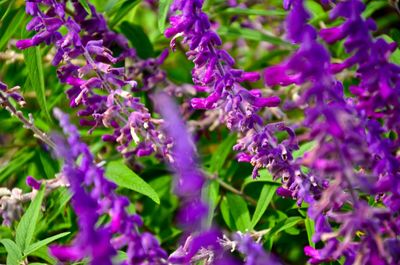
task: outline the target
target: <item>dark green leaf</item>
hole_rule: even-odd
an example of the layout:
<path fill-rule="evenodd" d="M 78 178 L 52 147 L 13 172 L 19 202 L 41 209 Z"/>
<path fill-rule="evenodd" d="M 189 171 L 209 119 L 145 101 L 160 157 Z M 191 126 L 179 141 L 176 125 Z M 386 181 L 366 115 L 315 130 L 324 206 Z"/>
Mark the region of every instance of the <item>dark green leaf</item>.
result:
<path fill-rule="evenodd" d="M 15 242 L 9 239 L 2 239 L 0 242 L 1 243 L 3 244 L 7 252 L 7 261 L 6 259 L 7 265 L 15 265 L 20 264 L 20 263 L 22 260 L 22 256 L 20 248 L 19 248 Z"/>
<path fill-rule="evenodd" d="M 136 25 L 125 21 L 120 25 L 120 29 L 122 33 L 126 36 L 132 45 L 136 50 L 139 57 L 143 59 L 146 59 L 154 56 L 154 50 L 153 46 L 148 37 L 141 26 L 140 25 Z"/>
<path fill-rule="evenodd" d="M 1 22 L 0 35 L 0 51 L 2 51 L 12 37 L 13 35 L 20 26 L 22 23 L 25 17 L 25 10 L 23 9 L 19 9 L 16 13 L 14 12 L 9 12 Z"/>
<path fill-rule="evenodd" d="M 41 110 L 45 112 L 45 114 L 49 121 L 51 121 L 51 116 L 50 116 L 46 100 L 45 91 L 45 86 L 43 69 L 42 58 L 41 53 L 39 47 L 33 47 L 23 51 L 25 62 L 28 70 L 28 74 L 30 81 L 32 87 L 35 92 L 38 103 L 41 108 Z"/>
<path fill-rule="evenodd" d="M 46 246 L 50 243 L 71 233 L 69 232 L 64 232 L 50 237 L 40 241 L 36 242 L 25 249 L 24 254 L 24 256 L 27 256 L 33 252 L 41 248 L 42 247 Z"/>
<path fill-rule="evenodd" d="M 165 30 L 166 26 L 166 21 L 170 6 L 172 4 L 173 0 L 160 0 L 159 3 L 159 7 L 158 12 L 159 16 L 158 23 L 158 27 L 161 33 L 163 34 Z"/>
<path fill-rule="evenodd" d="M 241 197 L 237 195 L 231 194 L 227 194 L 227 199 L 229 207 L 230 214 L 231 214 L 235 223 L 236 227 L 238 230 L 243 232 L 250 229 L 251 227 L 250 213 L 249 212 L 246 201 Z"/>
<path fill-rule="evenodd" d="M 40 210 L 42 203 L 44 195 L 44 187 L 41 188 L 21 219 L 17 227 L 16 232 L 16 242 L 19 247 L 23 252 L 29 246 L 33 238 L 35 231 L 36 226 L 39 216 Z"/>
<path fill-rule="evenodd" d="M 253 229 L 265 212 L 274 195 L 277 188 L 277 186 L 275 185 L 271 185 L 267 184 L 263 186 L 260 196 L 257 203 L 256 208 L 251 221 L 251 229 Z"/>
<path fill-rule="evenodd" d="M 148 197 L 158 204 L 161 202 L 155 190 L 147 183 L 129 168 L 121 161 L 113 161 L 107 164 L 106 171 L 106 177 L 120 186 L 126 188 L 130 189 L 144 195 Z"/>
<path fill-rule="evenodd" d="M 213 173 L 217 173 L 220 171 L 224 164 L 229 154 L 232 150 L 233 145 L 236 143 L 236 138 L 237 140 L 236 134 L 232 133 L 219 145 L 217 149 L 213 154 L 210 161 L 210 172 Z"/>

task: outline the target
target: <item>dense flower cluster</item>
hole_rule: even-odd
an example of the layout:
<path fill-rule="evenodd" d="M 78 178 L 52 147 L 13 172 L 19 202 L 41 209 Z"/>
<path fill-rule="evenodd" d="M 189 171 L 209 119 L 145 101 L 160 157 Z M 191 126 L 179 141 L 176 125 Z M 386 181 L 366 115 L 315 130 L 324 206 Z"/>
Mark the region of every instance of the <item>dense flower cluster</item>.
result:
<path fill-rule="evenodd" d="M 84 106 L 77 115 L 88 118 L 81 119 L 81 126 L 92 126 L 91 131 L 100 126 L 105 126 L 114 130 L 113 134 L 103 136 L 103 140 L 118 143 L 118 149 L 126 158 L 134 154 L 138 156 L 146 156 L 156 151 L 163 156 L 168 156 L 168 146 L 164 143 L 164 138 L 157 129 L 157 121 L 154 123 L 148 110 L 137 98 L 132 96 L 131 92 L 137 88 L 137 82 L 131 78 L 142 75 L 143 83 L 143 89 L 151 88 L 155 83 L 164 81 L 165 75 L 157 67 L 166 57 L 168 53 L 162 53 L 159 58 L 141 61 L 134 67 L 117 67 L 113 65 L 129 60 L 137 60 L 135 49 L 129 48 L 128 42 L 124 37 L 109 30 L 103 16 L 97 13 L 94 7 L 90 4 L 91 14 L 89 14 L 79 2 L 74 1 L 72 15 L 68 15 L 66 6 L 68 2 L 46 1 L 27 1 L 26 12 L 33 17 L 27 26 L 27 30 L 33 30 L 37 32 L 31 39 L 20 40 L 16 44 L 18 48 L 23 49 L 43 43 L 55 45 L 56 51 L 52 63 L 55 67 L 64 62 L 58 69 L 57 74 L 61 82 L 72 86 L 67 92 L 71 107 Z M 111 50 L 115 46 L 123 50 L 118 56 L 114 55 Z M 67 33 L 63 35 L 60 33 L 65 26 Z M 140 65 L 141 72 L 136 71 Z M 149 66 L 152 70 L 148 71 Z"/>
<path fill-rule="evenodd" d="M 266 168 L 274 180 L 280 179 L 283 184 L 276 189 L 276 195 L 297 200 L 297 206 L 307 203 L 307 217 L 314 221 L 312 240 L 317 246 L 305 246 L 304 251 L 312 265 L 344 259 L 344 264 L 400 264 L 400 162 L 399 155 L 400 137 L 400 66 L 391 62 L 390 57 L 397 47 L 381 38 L 374 38 L 372 32 L 376 30 L 374 19 L 364 17 L 365 4 L 361 0 L 321 1 L 332 20 L 336 20 L 335 26 L 318 30 L 313 24 L 304 0 L 283 0 L 283 8 L 289 11 L 285 21 L 286 37 L 296 51 L 283 61 L 264 70 L 265 89 L 252 88 L 261 78 L 260 72 L 248 72 L 236 68 L 236 61 L 228 51 L 231 43 L 225 46 L 215 30 L 219 25 L 208 17 L 202 0 L 146 1 L 145 5 L 153 11 L 159 10 L 170 19 L 170 27 L 165 30 L 164 37 L 171 38 L 170 47 L 173 51 L 180 49 L 193 64 L 191 73 L 193 84 L 174 84 L 162 67 L 170 52 L 163 46 L 155 58 L 138 56 L 126 37 L 111 30 L 104 16 L 91 3 L 73 0 L 26 0 L 26 13 L 32 17 L 25 29 L 35 32 L 32 38 L 16 41 L 16 47 L 20 50 L 47 44 L 60 82 L 69 86 L 66 92 L 70 108 L 79 108 L 80 125 L 91 127 L 89 134 L 99 127 L 106 127 L 108 132 L 102 135 L 103 141 L 114 143 L 125 159 L 152 155 L 168 163 L 174 174 L 173 190 L 179 201 L 173 209 L 179 226 L 161 246 L 155 235 L 144 231 L 142 217 L 130 212 L 130 198 L 117 194 L 117 185 L 106 179 L 101 161 L 98 165 L 88 146 L 81 141 L 78 130 L 69 120 L 69 116 L 56 108 L 54 114 L 68 139 L 56 135 L 51 138 L 35 126 L 32 115 L 27 119 L 17 107 L 26 104 L 17 87 L 9 88 L 0 81 L 0 104 L 45 144 L 45 150 L 52 148 L 64 163 L 62 171 L 52 180 L 26 178 L 26 184 L 33 192 L 25 194 L 19 189 L 0 188 L 0 211 L 4 225 L 11 226 L 23 213 L 22 203 L 30 200 L 41 186 L 50 191 L 60 186 L 68 186 L 72 194 L 71 204 L 77 219 L 78 231 L 70 245 L 52 245 L 49 252 L 60 261 L 65 263 L 89 259 L 90 264 L 196 264 L 236 264 L 239 255 L 247 265 L 279 264 L 272 254 L 266 253 L 260 241 L 265 234 L 271 244 L 277 228 L 264 227 L 264 234 L 255 242 L 255 227 L 266 225 L 248 214 L 261 212 L 262 204 L 254 201 L 257 191 L 248 196 L 241 190 L 203 172 L 191 133 L 199 135 L 222 124 L 238 136 L 234 148 L 238 161 L 250 163 L 253 167 L 252 178 L 258 178 L 260 169 Z M 230 228 L 247 232 L 234 232 L 231 241 L 227 232 L 209 224 L 212 213 L 205 202 L 204 189 L 208 176 L 220 188 L 237 195 L 243 202 L 236 217 L 229 210 L 229 196 L 213 194 L 213 199 L 221 205 L 222 218 Z M 255 4 L 227 0 L 228 11 L 247 16 L 244 20 L 235 16 L 229 21 L 245 21 L 239 25 L 251 32 L 262 31 L 269 13 L 237 11 Z M 343 41 L 345 55 L 332 60 L 329 45 Z M 294 119 L 283 119 L 279 107 L 282 98 L 289 114 L 294 110 L 301 113 Z M 298 141 L 313 144 L 311 148 L 295 160 L 293 152 L 299 148 Z M 163 248 L 170 250 L 169 240 L 181 237 L 181 245 L 169 255 Z M 241 225 L 251 222 L 250 231 L 242 228 L 232 219 L 237 217 Z M 148 107 L 136 93 L 152 100 L 152 105 Z M 136 205 L 139 213 L 149 205 L 140 202 Z M 265 17 L 252 22 L 251 15 L 260 13 Z M 183 96 L 183 103 L 178 107 L 173 98 Z M 254 204 L 257 209 L 248 211 L 246 201 Z M 228 250 L 240 252 L 237 257 L 230 255 Z M 279 26 L 274 34 L 280 35 L 284 28 Z M 342 73 L 351 73 L 350 81 Z M 119 262 L 121 253 L 127 255 Z M 126 0 L 121 6 L 130 5 Z"/>
<path fill-rule="evenodd" d="M 190 50 L 186 53 L 188 58 L 194 62 L 195 66 L 192 72 L 193 82 L 204 90 L 210 93 L 207 98 L 195 98 L 190 102 L 194 108 L 203 109 L 211 109 L 218 108 L 223 114 L 222 119 L 229 129 L 239 131 L 243 136 L 238 142 L 234 149 L 239 151 L 238 160 L 242 162 L 249 162 L 254 166 L 253 177 L 257 177 L 259 168 L 268 168 L 276 178 L 293 175 L 296 170 L 287 162 L 293 159 L 291 153 L 297 146 L 293 131 L 288 127 L 281 123 L 263 126 L 263 118 L 256 113 L 263 107 L 277 107 L 280 102 L 279 96 L 263 97 L 260 90 L 247 90 L 241 86 L 239 82 L 256 82 L 260 77 L 259 73 L 253 72 L 246 72 L 233 68 L 235 61 L 226 50 L 217 49 L 222 44 L 220 38 L 211 28 L 211 24 L 206 14 L 201 9 L 204 1 L 198 0 L 189 1 L 175 1 L 172 7 L 173 11 L 182 11 L 179 15 L 170 17 L 172 27 L 166 30 L 165 35 L 173 38 L 170 44 L 173 50 L 178 37 L 183 36 L 183 42 L 188 44 Z M 287 132 L 291 138 L 280 143 L 275 136 L 275 132 Z"/>
<path fill-rule="evenodd" d="M 89 257 L 91 264 L 113 264 L 112 261 L 118 250 L 127 247 L 127 259 L 121 264 L 166 264 L 166 252 L 162 249 L 154 236 L 146 232 L 139 234 L 138 229 L 142 224 L 141 218 L 137 215 L 128 214 L 129 198 L 115 194 L 116 185 L 105 178 L 103 170 L 96 164 L 92 155 L 87 146 L 80 141 L 78 132 L 75 126 L 71 125 L 67 115 L 56 109 L 55 116 L 59 119 L 60 124 L 68 138 L 66 143 L 59 136 L 56 140 L 57 144 L 56 154 L 65 161 L 63 174 L 68 180 L 72 194 L 72 205 L 78 217 L 79 232 L 71 246 L 51 246 L 51 253 L 61 261 L 74 261 Z M 101 215 L 108 215 L 110 220 L 105 223 L 98 224 Z"/>
<path fill-rule="evenodd" d="M 288 36 L 294 43 L 300 43 L 300 48 L 289 60 L 279 65 L 266 69 L 266 81 L 268 85 L 284 85 L 295 84 L 304 86 L 304 91 L 297 105 L 307 105 L 305 125 L 310 128 L 310 139 L 318 140 L 316 147 L 301 159 L 301 163 L 310 169 L 307 180 L 297 183 L 308 197 L 306 201 L 310 203 L 309 214 L 316 222 L 316 233 L 313 238 L 317 242 L 321 240 L 326 242 L 324 248 L 318 250 L 308 247 L 304 250 L 311 258 L 310 263 L 319 263 L 337 259 L 344 255 L 348 264 L 359 263 L 366 264 L 371 261 L 375 264 L 395 264 L 399 262 L 398 258 L 390 254 L 398 245 L 398 241 L 391 236 L 399 233 L 398 218 L 396 211 L 399 174 L 399 162 L 392 153 L 394 151 L 389 140 L 382 137 L 382 130 L 378 122 L 370 118 L 376 118 L 367 111 L 361 111 L 353 100 L 344 97 L 342 84 L 330 73 L 337 65 L 331 66 L 329 52 L 318 42 L 316 30 L 306 23 L 309 17 L 302 0 L 290 2 L 291 12 L 287 18 Z M 334 15 L 337 10 L 354 19 L 354 10 L 350 7 L 356 3 L 357 10 L 362 10 L 361 1 L 343 1 L 334 10 Z M 389 208 L 374 207 L 362 198 L 364 194 L 383 195 L 383 201 L 389 200 Z M 353 38 L 347 42 L 349 51 L 353 51 L 358 42 Z M 332 228 L 328 220 L 340 224 L 339 228 Z M 328 38 L 338 35 L 328 34 L 326 31 L 322 34 Z M 317 197 L 314 191 L 316 187 L 320 187 Z M 380 88 L 376 86 L 369 88 L 373 91 Z M 363 234 L 358 239 L 357 235 L 361 230 Z M 363 30 L 355 34 L 364 35 Z M 378 195 L 377 204 L 382 199 Z M 357 53 L 352 59 L 359 58 Z M 388 184 L 395 186 L 392 190 Z M 350 206 L 351 212 L 345 209 Z M 346 23 L 343 27 L 351 27 Z M 344 240 L 339 241 L 338 236 Z M 360 52 L 366 49 L 360 48 Z M 387 251 L 383 246 L 387 245 Z"/>

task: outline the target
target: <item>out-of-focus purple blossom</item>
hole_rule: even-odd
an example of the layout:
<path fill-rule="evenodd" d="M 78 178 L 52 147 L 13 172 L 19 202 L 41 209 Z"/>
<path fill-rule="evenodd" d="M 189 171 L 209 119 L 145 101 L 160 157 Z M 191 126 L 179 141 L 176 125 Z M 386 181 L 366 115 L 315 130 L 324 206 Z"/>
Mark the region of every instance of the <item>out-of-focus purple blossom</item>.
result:
<path fill-rule="evenodd" d="M 68 180 L 72 194 L 72 205 L 77 215 L 79 228 L 78 234 L 70 246 L 63 246 L 55 245 L 50 248 L 51 253 L 62 262 L 80 260 L 84 258 L 90 258 L 90 264 L 113 264 L 113 258 L 119 249 L 127 247 L 127 259 L 122 264 L 166 264 L 166 253 L 159 245 L 154 236 L 148 233 L 139 234 L 138 230 L 142 223 L 140 217 L 136 215 L 131 215 L 126 211 L 130 201 L 125 197 L 115 194 L 116 185 L 105 178 L 103 170 L 95 164 L 94 159 L 87 146 L 81 142 L 76 127 L 71 124 L 67 115 L 56 109 L 54 114 L 59 120 L 64 132 L 68 137 L 66 142 L 59 137 L 57 139 L 57 155 L 64 160 L 63 174 Z M 100 225 L 98 221 L 101 215 L 108 215 L 109 221 Z"/>
<path fill-rule="evenodd" d="M 180 198 L 182 202 L 181 210 L 178 214 L 179 221 L 184 228 L 187 236 L 190 237 L 190 242 L 183 248 L 179 251 L 177 251 L 170 256 L 169 260 L 178 264 L 187 264 L 201 248 L 212 248 L 215 252 L 218 247 L 217 240 L 218 232 L 213 230 L 205 231 L 204 223 L 208 215 L 208 208 L 201 196 L 203 186 L 205 182 L 205 177 L 199 169 L 197 163 L 197 156 L 195 146 L 180 115 L 178 108 L 169 96 L 164 93 L 157 93 L 154 100 L 165 122 L 164 129 L 172 141 L 171 165 L 176 174 L 175 185 L 175 192 Z"/>
<path fill-rule="evenodd" d="M 245 260 L 244 264 L 249 265 L 259 265 L 266 264 L 277 265 L 282 264 L 276 260 L 272 255 L 266 253 L 263 248 L 262 244 L 254 242 L 253 238 L 248 234 L 235 233 L 232 239 L 236 242 L 237 246 L 236 245 L 237 250 L 245 256 Z"/>

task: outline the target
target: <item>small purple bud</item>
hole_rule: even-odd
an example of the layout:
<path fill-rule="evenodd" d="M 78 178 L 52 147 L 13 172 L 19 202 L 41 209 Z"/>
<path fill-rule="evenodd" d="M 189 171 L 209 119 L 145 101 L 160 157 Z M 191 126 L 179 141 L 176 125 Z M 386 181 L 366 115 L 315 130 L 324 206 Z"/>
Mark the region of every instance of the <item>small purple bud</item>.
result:
<path fill-rule="evenodd" d="M 16 43 L 16 47 L 21 50 L 28 48 L 32 46 L 34 46 L 33 40 L 31 39 L 26 39 L 22 40 L 18 40 Z"/>
<path fill-rule="evenodd" d="M 26 184 L 36 190 L 39 190 L 41 185 L 41 182 L 36 180 L 36 179 L 31 176 L 28 176 L 26 179 Z"/>

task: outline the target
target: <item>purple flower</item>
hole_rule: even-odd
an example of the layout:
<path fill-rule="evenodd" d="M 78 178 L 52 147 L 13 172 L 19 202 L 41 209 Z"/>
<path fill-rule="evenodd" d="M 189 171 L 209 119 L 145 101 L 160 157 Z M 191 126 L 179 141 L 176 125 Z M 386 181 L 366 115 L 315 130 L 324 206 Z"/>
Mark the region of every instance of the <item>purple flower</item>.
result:
<path fill-rule="evenodd" d="M 138 229 L 142 225 L 140 217 L 128 214 L 127 209 L 129 202 L 127 198 L 115 194 L 116 185 L 105 178 L 103 170 L 95 164 L 94 159 L 87 146 L 80 141 L 76 127 L 70 124 L 68 116 L 55 108 L 55 115 L 59 120 L 64 132 L 68 137 L 66 142 L 59 137 L 57 139 L 57 155 L 64 160 L 63 174 L 68 180 L 72 194 L 72 205 L 78 219 L 79 231 L 71 246 L 53 246 L 49 249 L 53 255 L 61 261 L 76 261 L 88 257 L 91 264 L 113 264 L 112 260 L 119 249 L 126 247 L 128 259 L 123 264 L 135 264 L 146 262 L 153 264 L 165 264 L 166 253 L 159 245 L 156 239 L 149 233 L 140 234 Z M 98 224 L 99 218 L 103 215 L 108 215 L 108 222 Z M 78 163 L 78 158 L 82 160 Z"/>

